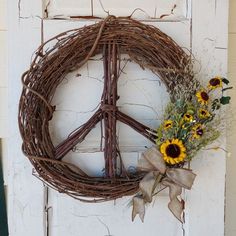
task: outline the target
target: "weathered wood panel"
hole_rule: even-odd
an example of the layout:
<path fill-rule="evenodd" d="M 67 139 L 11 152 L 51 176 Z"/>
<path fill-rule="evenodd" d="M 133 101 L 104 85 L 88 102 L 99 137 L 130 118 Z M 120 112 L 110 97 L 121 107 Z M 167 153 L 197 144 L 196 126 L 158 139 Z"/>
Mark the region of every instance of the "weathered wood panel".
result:
<path fill-rule="evenodd" d="M 26 0 L 18 1 L 9 1 L 9 68 L 14 67 L 14 70 L 9 71 L 9 86 L 11 95 L 9 99 L 10 129 L 8 142 L 9 154 L 9 193 L 8 197 L 9 211 L 10 235 L 15 236 L 20 236 L 63 235 L 69 236 L 76 235 L 133 235 L 142 235 L 148 232 L 150 236 L 160 234 L 164 236 L 184 235 L 211 235 L 222 236 L 224 229 L 224 193 L 225 153 L 212 151 L 200 153 L 192 163 L 192 167 L 198 175 L 192 191 L 188 192 L 183 196 L 186 201 L 186 222 L 183 226 L 176 221 L 167 208 L 168 197 L 167 192 L 161 193 L 155 204 L 149 206 L 144 225 L 138 219 L 131 224 L 131 208 L 126 207 L 130 198 L 119 199 L 115 202 L 99 204 L 84 204 L 52 190 L 47 191 L 39 181 L 31 176 L 32 168 L 21 152 L 21 141 L 17 126 L 17 105 L 21 90 L 20 75 L 29 65 L 32 53 L 41 42 L 41 36 L 44 35 L 44 40 L 62 31 L 88 24 L 93 24 L 93 20 L 80 21 L 76 20 L 51 20 L 45 19 L 41 26 L 41 19 L 43 10 L 39 1 L 30 1 Z M 189 19 L 179 19 L 168 22 L 148 22 L 159 27 L 165 32 L 174 38 L 181 46 L 192 50 L 197 60 L 196 69 L 201 69 L 197 76 L 201 79 L 206 81 L 211 75 L 226 73 L 227 50 L 226 39 L 224 32 L 227 28 L 227 1 L 222 0 L 214 1 L 193 0 L 191 9 L 189 1 L 177 1 L 181 4 L 186 2 L 184 16 L 188 15 Z M 88 109 L 93 109 L 99 101 L 102 75 L 100 62 L 91 61 L 81 71 L 82 76 L 78 80 L 72 74 L 58 89 L 54 101 L 60 111 L 55 117 L 51 126 L 55 144 L 59 142 L 70 132 L 89 117 L 90 113 L 82 113 Z M 161 114 L 168 99 L 168 95 L 162 86 L 155 82 L 156 78 L 149 72 L 144 72 L 131 63 L 120 84 L 120 92 L 124 98 L 122 102 L 123 109 L 141 121 L 153 126 L 158 125 L 157 114 Z M 139 146 L 150 145 L 145 141 L 120 126 L 121 137 L 127 137 L 123 142 L 125 160 L 127 166 L 135 165 L 141 152 L 132 152 Z M 78 153 L 74 152 L 65 157 L 72 162 L 79 163 L 87 171 L 93 175 L 101 173 L 103 166 L 101 153 Z M 84 145 L 84 149 L 95 148 L 98 142 L 97 136 L 99 132 L 95 130 Z M 83 92 L 89 87 L 97 95 L 87 99 Z M 139 106 L 125 106 L 125 103 L 142 103 L 145 107 L 145 114 Z M 69 5 L 70 1 L 60 1 L 61 6 Z M 224 138 L 214 145 L 224 146 Z M 82 7 L 91 10 L 90 2 Z M 154 106 L 155 112 L 149 110 Z M 156 101 L 162 96 L 162 101 Z M 64 13 L 65 7 L 60 8 Z M 154 96 L 153 90 L 158 91 Z M 44 213 L 46 207 L 48 214 Z M 71 105 L 71 99 L 75 102 Z M 92 162 L 89 166 L 86 162 Z M 192 8 L 192 19 L 190 12 Z M 134 8 L 138 7 L 134 4 Z"/>

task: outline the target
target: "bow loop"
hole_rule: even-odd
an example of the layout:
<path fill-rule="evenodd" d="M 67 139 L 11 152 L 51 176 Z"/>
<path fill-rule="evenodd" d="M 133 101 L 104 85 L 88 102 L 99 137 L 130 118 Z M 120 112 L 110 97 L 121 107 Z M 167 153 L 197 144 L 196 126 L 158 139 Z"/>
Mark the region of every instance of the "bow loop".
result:
<path fill-rule="evenodd" d="M 156 147 L 152 147 L 143 153 L 141 158 L 138 163 L 138 169 L 145 171 L 149 171 L 154 170 L 160 171 L 160 173 L 164 174 L 166 171 L 166 165 L 160 153 Z"/>
<path fill-rule="evenodd" d="M 189 190 L 190 190 L 193 184 L 194 180 L 196 176 L 197 175 L 193 173 L 192 170 L 181 168 L 168 168 L 166 172 L 166 176 L 176 184 L 180 186 Z"/>
<path fill-rule="evenodd" d="M 141 181 L 139 185 L 141 191 L 144 199 L 148 202 L 151 202 L 152 200 L 153 190 L 154 192 L 155 187 L 157 182 L 159 182 L 160 174 L 158 171 L 150 171 L 152 172 L 148 172 Z"/>

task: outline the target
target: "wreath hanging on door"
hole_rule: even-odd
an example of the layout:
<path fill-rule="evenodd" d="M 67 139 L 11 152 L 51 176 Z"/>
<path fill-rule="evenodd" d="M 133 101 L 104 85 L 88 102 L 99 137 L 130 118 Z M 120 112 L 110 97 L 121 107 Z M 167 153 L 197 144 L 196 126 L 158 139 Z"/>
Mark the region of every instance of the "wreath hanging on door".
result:
<path fill-rule="evenodd" d="M 221 77 L 211 78 L 207 86 L 203 86 L 195 77 L 193 72 L 191 57 L 167 35 L 154 27 L 129 18 L 118 18 L 111 16 L 98 23 L 62 33 L 47 41 L 39 47 L 28 71 L 24 73 L 22 77 L 23 88 L 19 105 L 19 126 L 23 141 L 22 150 L 29 159 L 42 180 L 58 191 L 85 202 L 99 202 L 113 200 L 125 196 L 135 195 L 132 200 L 133 208 L 132 219 L 138 214 L 143 221 L 145 210 L 145 204 L 150 203 L 155 195 L 165 188 L 169 188 L 170 201 L 168 206 L 176 218 L 183 222 L 184 201 L 179 199 L 182 189 L 191 189 L 195 176 L 191 169 L 186 167 L 199 150 L 219 137 L 219 121 L 218 114 L 221 106 L 229 103 L 230 97 L 224 95 L 229 81 Z M 68 73 L 83 66 L 95 54 L 102 54 L 104 65 L 104 88 L 99 108 L 87 122 L 69 135 L 67 139 L 54 148 L 49 131 L 49 123 L 56 108 L 51 103 L 57 87 Z M 129 55 L 131 61 L 135 62 L 143 69 L 148 69 L 158 76 L 165 85 L 170 95 L 170 102 L 166 108 L 161 125 L 154 130 L 142 124 L 119 110 L 116 104 L 119 98 L 117 90 L 117 83 L 120 73 L 120 57 L 121 53 Z M 82 142 L 88 133 L 101 121 L 104 125 L 104 141 L 105 175 L 101 177 L 93 177 L 89 176 L 77 166 L 63 161 L 63 157 L 76 145 Z M 116 121 L 124 123 L 151 141 L 153 145 L 142 154 L 135 172 L 130 172 L 124 168 L 116 136 Z"/>

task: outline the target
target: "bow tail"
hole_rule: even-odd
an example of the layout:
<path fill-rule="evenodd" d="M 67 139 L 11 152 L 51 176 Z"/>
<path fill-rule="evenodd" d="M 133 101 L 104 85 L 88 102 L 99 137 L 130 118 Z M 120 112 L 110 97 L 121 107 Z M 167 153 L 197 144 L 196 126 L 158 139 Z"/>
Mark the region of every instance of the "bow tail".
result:
<path fill-rule="evenodd" d="M 132 216 L 132 220 L 133 222 L 136 216 L 136 215 L 140 215 L 139 216 L 142 222 L 144 221 L 145 211 L 145 203 L 143 198 L 139 196 L 137 196 L 133 198 L 133 205 Z"/>
<path fill-rule="evenodd" d="M 182 187 L 178 185 L 166 178 L 167 179 L 163 179 L 162 184 L 167 187 L 169 187 L 169 195 L 170 201 L 168 205 L 169 210 L 170 210 L 175 217 L 182 223 L 183 223 L 183 219 L 182 215 L 184 208 L 184 202 L 182 199 L 181 202 L 178 198 L 178 196 L 180 196 L 182 192 Z"/>
<path fill-rule="evenodd" d="M 153 193 L 157 186 L 160 182 L 162 177 L 162 174 L 157 171 L 152 171 L 148 173 L 147 173 L 141 181 L 139 185 L 141 195 L 136 196 L 133 198 L 133 202 L 132 221 L 133 221 L 137 214 L 138 215 L 142 221 L 144 220 L 145 212 L 145 204 L 148 202 L 152 202 Z"/>

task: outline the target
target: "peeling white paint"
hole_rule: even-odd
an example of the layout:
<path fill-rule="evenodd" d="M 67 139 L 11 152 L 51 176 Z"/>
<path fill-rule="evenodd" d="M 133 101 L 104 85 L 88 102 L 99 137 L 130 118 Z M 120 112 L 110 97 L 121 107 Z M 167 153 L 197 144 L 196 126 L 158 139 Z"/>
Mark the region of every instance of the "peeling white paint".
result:
<path fill-rule="evenodd" d="M 69 17 L 74 17 L 78 16 L 82 17 L 87 16 L 100 17 L 105 18 L 108 14 L 112 15 L 127 16 L 133 15 L 132 16 L 139 19 L 156 19 L 160 18 L 175 19 L 183 19 L 189 16 L 188 13 L 188 2 L 183 0 L 170 0 L 166 1 L 158 0 L 149 0 L 148 3 L 141 0 L 131 1 L 120 0 L 120 1 L 93 0 L 79 0 L 81 1 L 73 0 L 64 1 L 60 0 L 51 0 L 49 4 L 44 4 L 47 6 L 48 18 Z"/>

